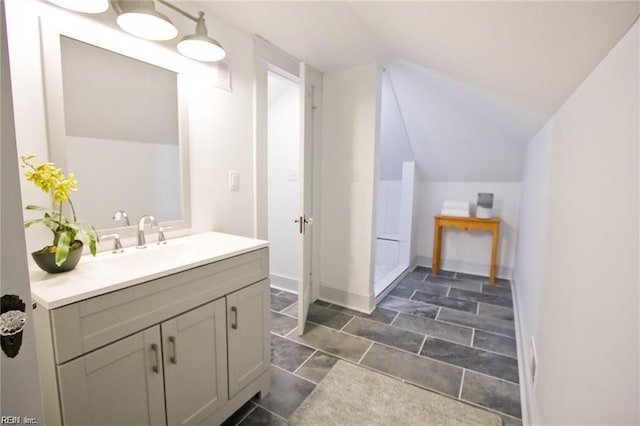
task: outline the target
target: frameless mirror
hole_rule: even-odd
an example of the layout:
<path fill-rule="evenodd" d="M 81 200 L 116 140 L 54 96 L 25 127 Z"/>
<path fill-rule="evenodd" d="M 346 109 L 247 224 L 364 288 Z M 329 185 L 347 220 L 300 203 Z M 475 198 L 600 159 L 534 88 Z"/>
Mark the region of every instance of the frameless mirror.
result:
<path fill-rule="evenodd" d="M 114 212 L 121 210 L 126 211 L 133 225 L 143 215 L 154 215 L 158 222 L 170 223 L 177 227 L 189 227 L 188 140 L 185 95 L 181 95 L 181 76 L 178 68 L 164 52 L 153 52 L 149 49 L 131 48 L 127 42 L 108 40 L 101 44 L 97 37 L 84 31 L 81 36 L 52 25 L 43 25 L 43 51 L 49 136 L 49 157 L 66 172 L 73 172 L 78 183 L 78 191 L 71 195 L 80 219 L 89 221 L 97 230 L 109 230 L 122 227 L 124 223 L 114 221 Z"/>
<path fill-rule="evenodd" d="M 61 35 L 61 56 L 65 123 L 64 152 L 67 170 L 74 172 L 81 190 L 73 194 L 75 208 L 97 228 L 114 228 L 113 212 L 124 209 L 133 219 L 152 213 L 158 221 L 174 221 L 182 219 L 178 120 L 177 73 L 152 65 Z"/>

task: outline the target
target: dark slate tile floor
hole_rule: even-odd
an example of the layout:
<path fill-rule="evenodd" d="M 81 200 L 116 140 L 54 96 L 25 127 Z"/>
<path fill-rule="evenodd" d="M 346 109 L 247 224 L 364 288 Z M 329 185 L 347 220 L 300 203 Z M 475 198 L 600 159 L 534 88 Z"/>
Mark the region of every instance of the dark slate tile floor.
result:
<path fill-rule="evenodd" d="M 437 276 L 432 276 L 430 268 L 417 267 L 383 300 L 372 314 L 368 315 L 323 301 L 317 301 L 310 307 L 304 336 L 297 335 L 297 295 L 275 289 L 271 290 L 272 364 L 272 391 L 263 401 L 256 398 L 246 404 L 225 422 L 225 426 L 246 425 L 286 425 L 287 419 L 340 359 L 374 370 L 407 383 L 454 398 L 498 414 L 507 425 L 521 425 L 521 410 L 514 320 L 510 282 L 498 279 L 494 286 L 489 286 L 485 277 L 442 270 Z"/>

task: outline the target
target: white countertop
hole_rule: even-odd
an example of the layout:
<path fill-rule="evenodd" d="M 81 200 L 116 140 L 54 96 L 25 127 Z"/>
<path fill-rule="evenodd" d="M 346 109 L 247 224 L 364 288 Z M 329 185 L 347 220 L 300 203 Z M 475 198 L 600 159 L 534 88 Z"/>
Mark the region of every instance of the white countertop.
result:
<path fill-rule="evenodd" d="M 75 270 L 58 274 L 50 274 L 38 269 L 30 270 L 31 291 L 33 300 L 46 309 L 58 308 L 69 304 L 196 267 L 267 247 L 267 241 L 214 232 L 208 232 L 180 238 L 169 239 L 165 245 L 158 245 L 154 242 L 148 244 L 146 249 L 137 249 L 133 247 L 126 247 L 124 253 L 114 254 L 109 251 L 97 254 L 95 258 L 90 255 L 83 256 Z"/>

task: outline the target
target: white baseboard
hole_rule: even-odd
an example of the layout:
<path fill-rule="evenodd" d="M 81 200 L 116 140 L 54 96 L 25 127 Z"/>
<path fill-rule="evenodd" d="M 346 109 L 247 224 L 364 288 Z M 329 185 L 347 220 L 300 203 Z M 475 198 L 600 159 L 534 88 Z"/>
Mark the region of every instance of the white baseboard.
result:
<path fill-rule="evenodd" d="M 375 309 L 375 299 L 371 296 L 367 296 L 348 292 L 330 286 L 326 283 L 320 283 L 320 299 L 341 306 L 364 313 L 369 314 Z"/>
<path fill-rule="evenodd" d="M 297 280 L 282 276 L 273 274 L 270 274 L 270 286 L 277 289 L 282 290 L 289 292 L 296 293 L 297 295 L 298 289 L 298 282 Z"/>
<path fill-rule="evenodd" d="M 349 292 L 331 287 L 324 283 L 320 283 L 319 299 L 331 303 L 364 313 L 369 314 L 375 309 L 375 299 L 369 297 Z M 274 274 L 270 274 L 270 286 L 276 289 L 298 294 L 298 284 L 297 280 Z"/>
<path fill-rule="evenodd" d="M 510 279 L 513 298 L 513 306 L 517 345 L 517 353 L 519 374 L 520 392 L 520 396 L 522 411 L 522 422 L 524 426 L 538 424 L 537 413 L 533 390 L 533 385 L 530 379 L 531 375 L 531 369 L 529 363 L 529 352 L 527 348 L 529 341 L 528 335 L 525 331 L 522 319 L 518 294 L 517 287 L 514 279 Z"/>
<path fill-rule="evenodd" d="M 455 260 L 448 260 L 444 259 L 441 264 L 441 269 L 477 275 L 485 276 L 489 276 L 489 265 Z M 509 267 L 498 266 L 496 272 L 497 278 L 511 279 L 513 275 L 513 269 Z M 416 261 L 416 266 L 432 267 L 432 257 L 424 256 L 417 256 Z"/>

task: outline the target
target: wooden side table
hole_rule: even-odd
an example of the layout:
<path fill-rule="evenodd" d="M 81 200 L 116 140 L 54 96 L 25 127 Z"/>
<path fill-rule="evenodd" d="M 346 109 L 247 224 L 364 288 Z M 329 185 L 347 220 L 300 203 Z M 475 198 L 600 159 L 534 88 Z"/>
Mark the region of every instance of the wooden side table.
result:
<path fill-rule="evenodd" d="M 466 231 L 480 230 L 492 232 L 493 238 L 492 245 L 490 269 L 489 284 L 493 285 L 496 277 L 497 252 L 498 246 L 500 218 L 481 219 L 474 217 L 460 217 L 436 215 L 434 223 L 434 235 L 433 250 L 432 271 L 435 276 L 440 268 L 441 259 L 442 229 L 446 227 L 451 227 Z"/>

